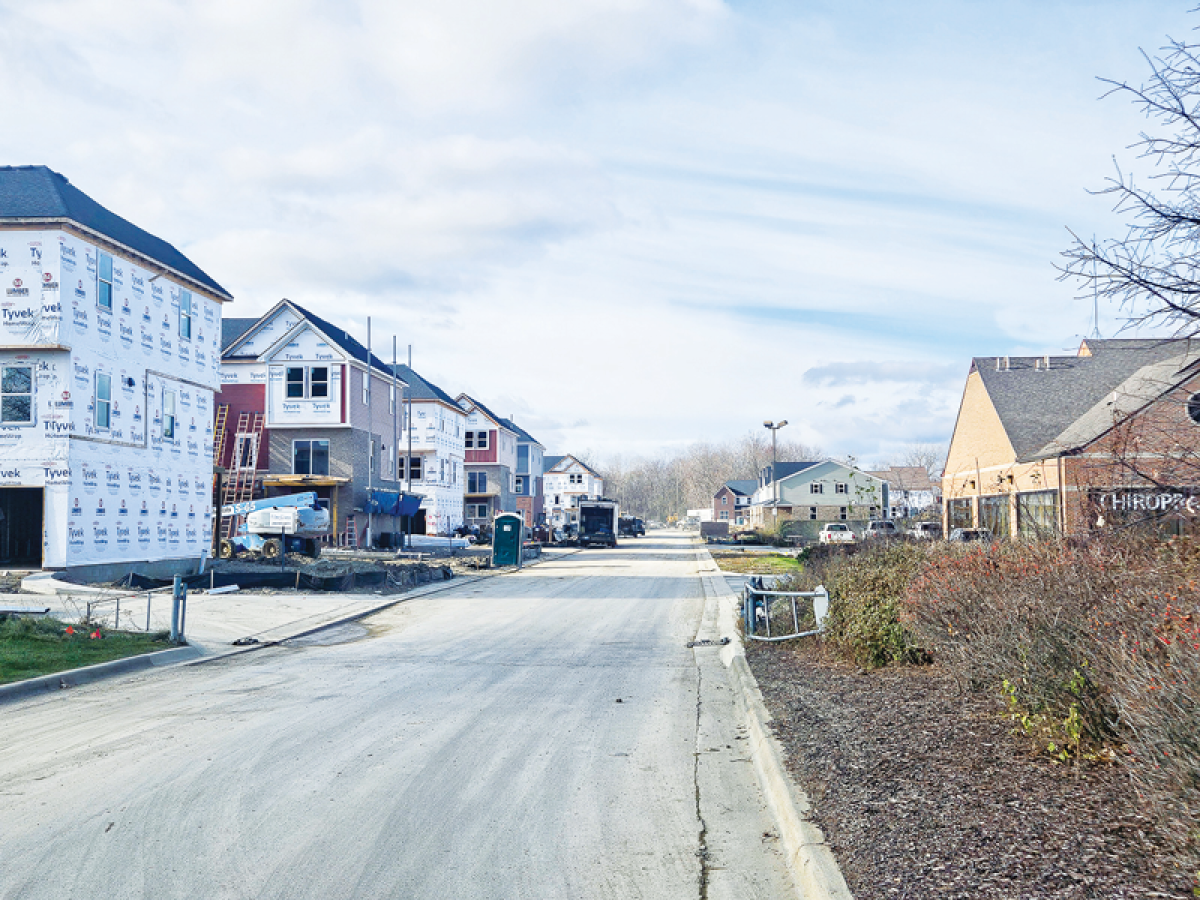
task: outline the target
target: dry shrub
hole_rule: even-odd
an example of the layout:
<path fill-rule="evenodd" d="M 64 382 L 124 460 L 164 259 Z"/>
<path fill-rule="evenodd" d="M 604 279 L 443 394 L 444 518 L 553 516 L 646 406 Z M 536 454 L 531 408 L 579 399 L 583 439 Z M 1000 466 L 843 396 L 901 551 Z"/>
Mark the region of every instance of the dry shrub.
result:
<path fill-rule="evenodd" d="M 1200 545 L 1193 539 L 1163 541 L 1129 533 L 1083 543 L 1069 541 L 936 547 L 908 586 L 903 619 L 918 640 L 971 689 L 1003 693 L 1011 715 L 1040 748 L 1061 759 L 1104 758 L 1120 753 L 1139 790 L 1155 809 L 1166 832 L 1195 849 L 1200 838 L 1194 831 L 1200 812 L 1200 608 L 1197 597 Z"/>

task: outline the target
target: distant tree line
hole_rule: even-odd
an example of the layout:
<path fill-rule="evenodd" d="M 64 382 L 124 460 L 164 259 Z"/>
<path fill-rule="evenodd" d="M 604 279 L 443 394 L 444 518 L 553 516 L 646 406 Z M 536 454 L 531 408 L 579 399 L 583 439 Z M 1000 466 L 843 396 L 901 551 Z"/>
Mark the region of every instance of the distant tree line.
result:
<path fill-rule="evenodd" d="M 728 480 L 757 480 L 762 469 L 772 462 L 772 449 L 769 434 L 751 432 L 738 439 L 719 443 L 697 442 L 671 455 L 653 458 L 614 456 L 597 459 L 586 453 L 581 457 L 604 477 L 606 495 L 620 500 L 623 512 L 647 519 L 663 521 L 684 516 L 687 509 L 710 507 L 713 495 Z M 894 465 L 918 465 L 927 468 L 935 478 L 940 477 L 944 450 L 936 445 L 918 444 L 908 448 L 896 459 L 880 464 L 879 469 Z M 827 455 L 821 448 L 781 439 L 777 443 L 777 461 L 782 462 L 826 459 Z M 840 460 L 861 468 L 862 464 L 851 458 Z"/>

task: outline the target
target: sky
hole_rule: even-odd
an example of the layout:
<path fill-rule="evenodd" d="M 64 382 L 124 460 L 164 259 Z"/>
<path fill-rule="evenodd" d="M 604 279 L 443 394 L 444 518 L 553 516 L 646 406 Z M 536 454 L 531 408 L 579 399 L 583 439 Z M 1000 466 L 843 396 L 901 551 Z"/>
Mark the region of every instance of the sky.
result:
<path fill-rule="evenodd" d="M 174 244 L 236 297 L 224 315 L 255 318 L 286 296 L 365 339 L 368 315 L 376 347 L 412 346 L 414 369 L 452 394 L 467 392 L 533 434 L 550 452 L 645 458 L 736 438 L 786 418 L 788 440 L 884 465 L 913 444 L 948 444 L 972 356 L 1071 353 L 1085 335 L 1122 336 L 1119 310 L 1094 307 L 1055 271 L 1071 234 L 1113 236 L 1123 231 L 1108 199 L 1088 193 L 1136 155 L 1129 148 L 1147 122 L 1125 98 L 1105 98 L 1100 76 L 1140 83 L 1167 37 L 1190 38 L 1200 21 L 1190 2 L 1003 0 L 995 3 L 729 0 L 337 0 L 38 0 L 0 0 L 0 165 L 46 164 L 109 209 Z"/>

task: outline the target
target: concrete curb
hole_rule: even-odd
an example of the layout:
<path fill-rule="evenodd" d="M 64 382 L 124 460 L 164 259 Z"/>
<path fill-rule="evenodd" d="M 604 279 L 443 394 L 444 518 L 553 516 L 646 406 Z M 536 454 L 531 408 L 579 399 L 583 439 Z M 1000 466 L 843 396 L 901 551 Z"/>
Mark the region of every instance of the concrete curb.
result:
<path fill-rule="evenodd" d="M 24 680 L 0 686 L 0 704 L 24 698 L 44 692 L 56 692 L 132 672 L 186 662 L 199 656 L 202 652 L 195 647 L 183 646 L 175 648 L 124 658 L 94 665 Z"/>
<path fill-rule="evenodd" d="M 808 798 L 793 781 L 783 765 L 783 749 L 767 727 L 771 719 L 760 690 L 746 660 L 741 635 L 737 628 L 737 601 L 705 546 L 697 545 L 709 562 L 700 573 L 719 606 L 718 619 L 721 634 L 732 639 L 721 655 L 748 731 L 750 754 L 771 814 L 778 828 L 787 863 L 795 881 L 799 897 L 805 900 L 854 900 L 822 831 L 809 819 L 812 807 Z"/>

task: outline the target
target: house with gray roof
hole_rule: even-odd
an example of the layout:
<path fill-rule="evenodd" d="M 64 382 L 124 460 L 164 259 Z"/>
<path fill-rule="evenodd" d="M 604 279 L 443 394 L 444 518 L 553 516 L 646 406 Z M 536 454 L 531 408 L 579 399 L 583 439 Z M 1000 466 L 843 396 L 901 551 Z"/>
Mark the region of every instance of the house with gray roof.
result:
<path fill-rule="evenodd" d="M 728 522 L 732 528 L 747 525 L 746 510 L 753 500 L 753 494 L 760 484 L 754 480 L 731 480 L 724 483 L 713 496 L 713 522 Z"/>
<path fill-rule="evenodd" d="M 214 394 L 219 390 L 219 360 L 224 304 L 232 300 L 231 293 L 173 245 L 112 212 L 46 166 L 4 166 L 0 168 L 0 565 L 69 569 L 84 577 L 108 580 L 135 571 L 156 576 L 194 571 L 212 545 L 213 441 Z"/>
<path fill-rule="evenodd" d="M 1074 355 L 979 357 L 971 361 L 943 477 L 944 527 L 987 527 L 997 535 L 1016 536 L 1081 532 L 1151 513 L 1184 514 L 1198 503 L 1188 500 L 1200 478 L 1193 461 L 1200 449 L 1200 396 L 1196 392 L 1200 370 L 1200 342 L 1188 339 L 1085 340 Z"/>
<path fill-rule="evenodd" d="M 457 396 L 457 403 L 466 415 L 464 457 L 464 467 L 466 472 L 464 522 L 468 527 L 481 528 L 489 526 L 496 513 L 517 511 L 515 490 L 518 453 L 518 433 L 506 420 L 472 397 L 464 393 Z"/>

